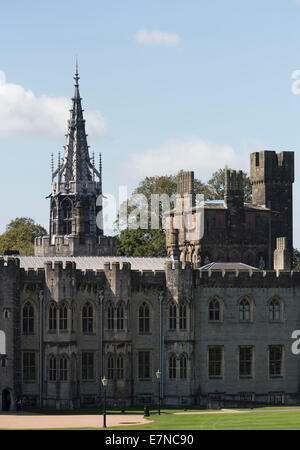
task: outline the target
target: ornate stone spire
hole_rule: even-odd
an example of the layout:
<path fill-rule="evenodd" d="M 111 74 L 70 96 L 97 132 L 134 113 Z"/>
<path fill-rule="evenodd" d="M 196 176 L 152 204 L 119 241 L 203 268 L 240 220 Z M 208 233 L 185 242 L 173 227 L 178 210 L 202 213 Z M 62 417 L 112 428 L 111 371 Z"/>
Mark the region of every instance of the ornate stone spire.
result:
<path fill-rule="evenodd" d="M 95 173 L 101 182 L 101 176 L 100 174 L 92 163 L 89 156 L 89 147 L 87 143 L 87 135 L 85 129 L 85 121 L 83 117 L 83 112 L 79 88 L 78 63 L 76 59 L 76 69 L 74 78 L 75 82 L 74 87 L 74 95 L 72 99 L 72 108 L 70 111 L 70 118 L 68 121 L 68 130 L 66 136 L 66 142 L 63 163 L 53 174 L 53 180 L 58 174 L 58 186 L 62 183 L 70 187 L 70 192 L 80 192 L 84 188 L 86 189 L 88 183 L 94 180 L 94 175 Z"/>

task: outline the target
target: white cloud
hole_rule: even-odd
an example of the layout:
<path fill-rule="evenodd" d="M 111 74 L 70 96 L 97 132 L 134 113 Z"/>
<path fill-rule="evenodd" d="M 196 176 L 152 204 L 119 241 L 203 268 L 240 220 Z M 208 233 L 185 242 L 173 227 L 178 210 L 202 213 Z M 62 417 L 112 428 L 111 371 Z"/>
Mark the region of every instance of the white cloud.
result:
<path fill-rule="evenodd" d="M 26 90 L 20 85 L 8 83 L 4 72 L 0 70 L 0 135 L 39 135 L 50 137 L 63 137 L 67 129 L 67 121 L 69 117 L 69 110 L 71 106 L 71 100 L 64 97 L 53 97 L 46 95 L 37 96 L 30 90 Z M 99 111 L 86 111 L 85 115 L 87 132 L 92 136 L 98 136 L 104 133 L 106 126 L 106 121 Z"/>
<path fill-rule="evenodd" d="M 180 139 L 169 139 L 160 146 L 155 148 L 148 149 L 140 153 L 130 153 L 125 166 L 129 173 L 134 173 L 137 178 L 142 178 L 149 176 L 171 174 L 176 174 L 180 170 L 191 170 L 195 171 L 195 176 L 206 182 L 213 172 L 228 165 L 227 166 L 233 169 L 249 171 L 249 152 L 245 150 L 238 152 L 230 145 L 221 145 L 195 137 Z"/>
<path fill-rule="evenodd" d="M 158 45 L 175 46 L 175 47 L 179 46 L 181 40 L 179 36 L 175 33 L 170 33 L 157 30 L 150 30 L 143 28 L 138 31 L 134 36 L 135 40 L 141 44 L 150 45 Z"/>

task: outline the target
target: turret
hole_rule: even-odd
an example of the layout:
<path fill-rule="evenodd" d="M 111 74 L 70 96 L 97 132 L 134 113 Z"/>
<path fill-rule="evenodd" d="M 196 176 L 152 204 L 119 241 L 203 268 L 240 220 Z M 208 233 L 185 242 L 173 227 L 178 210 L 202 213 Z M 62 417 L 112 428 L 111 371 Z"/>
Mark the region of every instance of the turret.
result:
<path fill-rule="evenodd" d="M 271 222 L 272 245 L 275 250 L 275 239 L 281 236 L 285 236 L 287 240 L 287 248 L 292 254 L 293 242 L 293 210 L 292 205 L 293 199 L 292 188 L 294 180 L 294 152 L 282 152 L 277 154 L 275 151 L 263 151 L 251 153 L 251 173 L 252 195 L 252 200 L 254 204 L 261 205 L 270 208 L 275 212 L 277 212 L 277 216 Z"/>
<path fill-rule="evenodd" d="M 111 242 L 112 238 L 103 237 L 103 217 L 101 195 L 102 197 L 102 163 L 100 154 L 99 172 L 95 166 L 94 154 L 90 159 L 82 107 L 79 89 L 78 65 L 76 61 L 74 92 L 66 137 L 66 144 L 64 148 L 64 156 L 62 161 L 59 152 L 58 167 L 54 170 L 53 155 L 51 159 L 51 165 L 52 187 L 50 197 L 50 223 L 49 236 L 45 237 L 42 241 L 37 239 L 35 243 L 35 256 L 75 256 L 116 255 L 116 243 Z"/>

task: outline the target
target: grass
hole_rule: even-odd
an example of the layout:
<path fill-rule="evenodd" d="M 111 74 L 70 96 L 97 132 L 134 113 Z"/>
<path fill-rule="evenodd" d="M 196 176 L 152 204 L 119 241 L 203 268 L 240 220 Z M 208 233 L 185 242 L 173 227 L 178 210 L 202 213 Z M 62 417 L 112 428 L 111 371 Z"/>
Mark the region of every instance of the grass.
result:
<path fill-rule="evenodd" d="M 166 430 L 219 430 L 300 430 L 300 411 L 277 411 L 270 412 L 257 411 L 249 413 L 206 414 L 194 415 L 176 415 L 172 414 L 166 415 L 164 414 L 160 416 L 154 415 L 150 417 L 151 423 L 138 426 L 122 427 L 112 427 L 111 430 Z"/>
<path fill-rule="evenodd" d="M 180 430 L 184 431 L 191 430 L 300 430 L 300 411 L 288 411 L 300 407 L 298 406 L 280 406 L 278 407 L 271 407 L 259 408 L 251 410 L 240 410 L 246 412 L 238 413 L 204 414 L 174 414 L 179 409 L 161 409 L 162 413 L 159 417 L 156 410 L 153 410 L 148 423 L 143 425 L 110 427 L 106 430 Z M 72 411 L 66 410 L 64 414 L 100 414 L 99 410 L 90 409 Z M 133 408 L 130 410 L 126 410 L 126 413 L 137 413 L 142 414 L 144 411 L 139 408 Z M 120 414 L 120 410 L 108 410 L 108 414 Z M 55 410 L 47 410 L 48 414 L 59 413 Z M 39 410 L 35 409 L 34 412 L 40 412 L 45 414 L 46 410 Z M 201 411 L 202 413 L 206 411 L 195 409 L 194 411 Z M 96 429 L 94 428 L 83 428 L 86 429 Z M 190 407 L 187 411 L 192 411 Z M 123 415 L 125 420 L 126 414 Z"/>

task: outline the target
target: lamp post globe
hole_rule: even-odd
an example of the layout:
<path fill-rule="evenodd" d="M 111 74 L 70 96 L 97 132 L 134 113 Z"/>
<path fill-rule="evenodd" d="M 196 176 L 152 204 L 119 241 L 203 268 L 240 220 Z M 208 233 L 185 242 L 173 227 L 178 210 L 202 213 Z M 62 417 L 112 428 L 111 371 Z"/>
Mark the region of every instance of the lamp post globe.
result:
<path fill-rule="evenodd" d="M 156 375 L 158 382 L 158 415 L 160 415 L 160 387 L 161 373 L 159 369 L 158 369 L 156 373 Z"/>
<path fill-rule="evenodd" d="M 104 404 L 103 421 L 103 428 L 106 428 L 106 389 L 108 384 L 108 380 L 104 376 L 102 380 L 101 379 L 103 388 L 104 396 Z"/>

